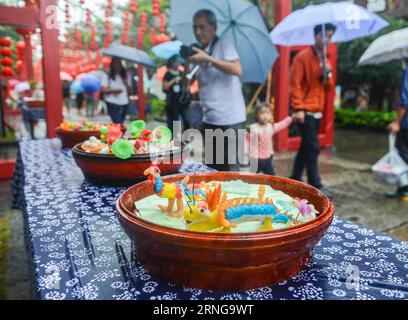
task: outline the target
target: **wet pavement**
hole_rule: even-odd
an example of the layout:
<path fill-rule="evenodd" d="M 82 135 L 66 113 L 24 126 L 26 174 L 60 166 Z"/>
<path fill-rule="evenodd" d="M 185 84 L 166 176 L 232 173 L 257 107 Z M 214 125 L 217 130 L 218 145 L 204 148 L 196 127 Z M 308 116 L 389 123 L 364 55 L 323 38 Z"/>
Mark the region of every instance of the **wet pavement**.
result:
<path fill-rule="evenodd" d="M 408 202 L 385 197 L 386 191 L 393 191 L 394 187 L 374 181 L 371 170 L 371 166 L 388 151 L 388 137 L 386 133 L 351 129 L 336 129 L 335 136 L 335 148 L 322 150 L 319 160 L 319 167 L 323 182 L 332 195 L 332 200 L 335 205 L 337 215 L 375 230 L 387 233 L 402 240 L 408 241 Z M 278 175 L 290 176 L 295 153 L 277 153 L 274 164 Z"/>
<path fill-rule="evenodd" d="M 389 199 L 384 196 L 385 192 L 393 190 L 393 187 L 374 181 L 370 168 L 388 149 L 388 140 L 386 132 L 375 132 L 362 130 L 336 129 L 335 136 L 335 148 L 322 150 L 319 162 L 320 170 L 323 182 L 328 190 L 332 193 L 337 215 L 375 230 L 383 232 L 402 240 L 408 241 L 408 203 L 397 199 Z M 10 181 L 0 181 L 0 217 L 8 216 L 10 235 L 6 256 L 7 262 L 5 277 L 5 296 L 0 298 L 15 299 L 29 299 L 31 295 L 31 289 L 28 264 L 28 258 L 24 243 L 23 221 L 21 212 L 10 209 L 11 204 Z M 295 152 L 282 152 L 275 155 L 274 164 L 277 174 L 283 176 L 289 176 L 291 171 Z M 0 158 L 9 158 L 15 155 L 16 150 L 12 148 L 0 149 Z M 40 123 L 36 129 L 36 136 L 40 138 L 45 136 L 45 125 Z M 107 115 L 101 115 L 92 120 L 103 123 L 108 121 Z M 67 118 L 73 121 L 82 118 L 75 113 L 70 113 Z M 152 127 L 157 123 L 150 123 L 148 127 Z"/>

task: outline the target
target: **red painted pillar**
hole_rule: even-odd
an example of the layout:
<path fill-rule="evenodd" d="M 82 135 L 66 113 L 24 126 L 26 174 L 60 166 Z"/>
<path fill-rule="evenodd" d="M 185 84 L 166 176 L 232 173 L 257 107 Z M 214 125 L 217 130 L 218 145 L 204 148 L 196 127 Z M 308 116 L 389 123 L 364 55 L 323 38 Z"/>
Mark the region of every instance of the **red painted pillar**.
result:
<path fill-rule="evenodd" d="M 337 68 L 338 48 L 337 44 L 333 44 L 329 46 L 328 53 L 329 59 L 333 69 L 333 76 L 334 86 L 327 94 L 325 106 L 325 111 L 323 114 L 322 123 L 320 132 L 324 134 L 324 138 L 320 145 L 323 147 L 330 147 L 334 145 L 334 131 L 335 117 L 334 102 L 336 91 L 335 87 L 337 82 Z"/>
<path fill-rule="evenodd" d="M 27 77 L 29 80 L 33 80 L 34 74 L 33 70 L 32 53 L 31 38 L 31 34 L 29 30 L 28 32 L 24 34 L 24 41 L 26 45 L 26 53 L 25 57 L 26 63 L 26 71 Z"/>
<path fill-rule="evenodd" d="M 146 101 L 144 93 L 144 88 L 143 71 L 143 67 L 142 65 L 138 65 L 137 69 L 138 83 L 138 111 L 139 119 L 144 120 L 145 118 L 145 103 Z"/>
<path fill-rule="evenodd" d="M 145 103 L 146 101 L 144 93 L 144 84 L 143 67 L 140 63 L 137 68 L 138 85 L 137 89 L 138 93 L 138 118 L 142 120 L 146 119 L 145 118 Z M 138 41 L 138 47 L 140 50 L 144 50 L 143 41 Z"/>
<path fill-rule="evenodd" d="M 63 111 L 62 90 L 60 75 L 59 47 L 58 38 L 57 11 L 56 0 L 40 0 L 39 2 L 41 35 L 43 55 L 43 71 L 45 98 L 45 107 L 47 126 L 47 137 L 51 138 L 56 136 L 54 130 L 59 126 L 63 119 L 62 112 Z"/>
<path fill-rule="evenodd" d="M 289 114 L 289 77 L 290 55 L 290 48 L 281 46 L 277 46 L 280 56 L 274 66 L 273 71 L 273 81 L 275 101 L 275 122 L 283 119 Z M 275 0 L 275 25 L 277 24 L 291 13 L 291 0 Z M 288 129 L 287 129 L 280 132 L 274 136 L 274 145 L 276 150 L 279 151 L 287 149 L 288 139 Z"/>

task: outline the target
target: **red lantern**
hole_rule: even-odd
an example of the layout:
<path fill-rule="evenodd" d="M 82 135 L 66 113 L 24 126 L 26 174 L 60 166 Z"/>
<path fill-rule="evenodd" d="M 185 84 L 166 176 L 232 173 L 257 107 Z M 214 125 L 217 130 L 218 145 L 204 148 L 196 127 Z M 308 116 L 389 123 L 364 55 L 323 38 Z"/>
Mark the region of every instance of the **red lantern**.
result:
<path fill-rule="evenodd" d="M 144 35 L 141 31 L 140 29 L 137 35 L 137 37 L 138 45 L 144 44 L 143 43 L 144 39 Z"/>
<path fill-rule="evenodd" d="M 126 45 L 128 41 L 128 37 L 127 33 L 123 33 L 122 37 L 121 42 L 123 45 Z"/>
<path fill-rule="evenodd" d="M 107 56 L 102 58 L 102 62 L 104 69 L 108 69 L 110 66 L 112 58 Z"/>
<path fill-rule="evenodd" d="M 24 62 L 22 60 L 18 60 L 16 63 L 16 66 L 18 74 L 21 75 L 23 72 L 24 66 Z"/>
<path fill-rule="evenodd" d="M 171 39 L 167 36 L 165 34 L 161 33 L 156 39 L 156 43 L 158 44 L 170 41 Z"/>
<path fill-rule="evenodd" d="M 24 51 L 26 48 L 26 43 L 24 41 L 20 41 L 18 42 L 17 42 L 15 46 L 17 50 L 22 51 Z"/>
<path fill-rule="evenodd" d="M 136 12 L 138 8 L 138 4 L 136 0 L 131 0 L 130 3 L 129 11 L 132 13 L 135 13 Z"/>
<path fill-rule="evenodd" d="M 11 67 L 13 64 L 13 60 L 8 57 L 4 57 L 4 58 L 0 60 L 0 63 L 1 65 Z"/>
<path fill-rule="evenodd" d="M 141 22 L 147 22 L 148 17 L 147 13 L 144 12 L 140 14 Z"/>
<path fill-rule="evenodd" d="M 160 15 L 159 31 L 160 33 L 164 33 L 165 31 L 165 15 L 163 14 Z"/>
<path fill-rule="evenodd" d="M 0 46 L 6 47 L 10 47 L 12 44 L 11 40 L 8 38 L 1 38 L 0 41 Z"/>
<path fill-rule="evenodd" d="M 160 9 L 160 0 L 155 0 L 151 2 L 153 3 L 152 6 L 152 12 L 154 16 L 159 16 L 161 14 Z"/>
<path fill-rule="evenodd" d="M 25 56 L 24 52 L 21 52 L 17 51 L 16 56 L 17 60 L 23 60 Z"/>
<path fill-rule="evenodd" d="M 11 57 L 12 55 L 13 54 L 11 49 L 7 48 L 3 48 L 1 49 L 0 50 L 0 54 L 4 57 Z"/>
<path fill-rule="evenodd" d="M 14 70 L 12 68 L 8 67 L 4 67 L 1 72 L 2 72 L 2 75 L 6 77 L 10 76 L 10 77 L 14 75 Z"/>
<path fill-rule="evenodd" d="M 155 28 L 154 30 L 154 28 L 150 28 L 150 40 L 152 44 L 155 44 L 156 40 Z"/>

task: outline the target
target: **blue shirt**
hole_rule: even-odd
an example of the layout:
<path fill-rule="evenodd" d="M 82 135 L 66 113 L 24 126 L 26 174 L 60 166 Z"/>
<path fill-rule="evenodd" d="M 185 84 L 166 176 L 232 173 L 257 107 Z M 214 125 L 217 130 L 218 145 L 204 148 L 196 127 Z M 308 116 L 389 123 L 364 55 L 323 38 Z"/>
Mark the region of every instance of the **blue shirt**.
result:
<path fill-rule="evenodd" d="M 400 95 L 400 99 L 399 103 L 401 107 L 405 108 L 406 110 L 405 114 L 401 122 L 401 128 L 408 129 L 408 68 L 405 68 L 403 72 L 403 80 Z"/>

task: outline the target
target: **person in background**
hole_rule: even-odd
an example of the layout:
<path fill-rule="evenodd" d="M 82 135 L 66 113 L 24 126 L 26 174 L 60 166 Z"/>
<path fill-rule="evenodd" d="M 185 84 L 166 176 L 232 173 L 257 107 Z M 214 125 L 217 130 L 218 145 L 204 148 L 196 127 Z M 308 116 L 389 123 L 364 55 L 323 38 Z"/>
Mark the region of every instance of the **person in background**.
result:
<path fill-rule="evenodd" d="M 391 123 L 388 128 L 391 133 L 397 135 L 396 140 L 396 147 L 402 159 L 408 164 L 408 68 L 405 68 L 403 78 L 402 88 L 401 88 L 399 105 L 397 109 L 397 116 L 396 120 Z M 387 196 L 392 197 L 399 197 L 404 200 L 408 201 L 408 181 L 400 181 L 397 189 L 395 192 L 387 193 Z"/>
<path fill-rule="evenodd" d="M 127 81 L 127 77 L 126 70 L 123 65 L 121 60 L 117 58 L 112 58 L 112 61 L 110 67 L 109 75 L 104 75 L 101 82 L 102 86 L 102 91 L 105 101 L 107 105 L 108 113 L 113 123 L 123 124 L 129 109 L 129 100 L 128 96 L 129 88 Z"/>
<path fill-rule="evenodd" d="M 39 100 L 44 101 L 45 99 L 45 93 L 43 87 L 43 82 L 37 82 L 39 83 L 34 83 L 32 84 L 33 88 L 32 97 L 34 100 Z"/>
<path fill-rule="evenodd" d="M 324 193 L 330 197 L 329 193 L 322 184 L 318 168 L 318 159 L 320 148 L 318 137 L 322 115 L 326 99 L 326 93 L 334 86 L 330 63 L 325 53 L 325 46 L 329 45 L 336 28 L 333 24 L 325 24 L 325 29 L 326 39 L 323 38 L 323 26 L 319 25 L 314 28 L 315 41 L 315 45 L 309 47 L 298 53 L 294 59 L 291 69 L 290 80 L 290 93 L 293 110 L 293 120 L 298 123 L 301 137 L 301 146 L 296 156 L 291 178 L 297 180 L 301 180 L 302 174 L 306 166 L 308 181 L 309 184 L 319 189 Z"/>
<path fill-rule="evenodd" d="M 85 109 L 87 118 L 92 118 L 95 116 L 96 100 L 96 93 L 90 93 L 84 92 Z"/>
<path fill-rule="evenodd" d="M 215 14 L 210 10 L 204 9 L 196 12 L 193 18 L 193 29 L 195 36 L 201 47 L 201 48 L 192 47 L 192 50 L 196 53 L 188 59 L 188 63 L 201 66 L 196 75 L 199 85 L 199 94 L 203 109 L 203 130 L 204 134 L 208 130 L 213 132 L 218 129 L 225 134 L 232 131 L 235 135 L 234 142 L 230 139 L 224 138 L 224 142 L 223 163 L 217 163 L 217 148 L 216 144 L 217 140 L 215 137 L 211 138 L 213 146 L 212 155 L 212 163 L 205 163 L 216 170 L 225 171 L 240 171 L 239 156 L 239 152 L 242 148 L 238 144 L 240 130 L 245 131 L 246 113 L 246 107 L 242 91 L 240 77 L 242 74 L 242 67 L 240 62 L 240 58 L 233 44 L 225 38 L 218 38 L 216 34 L 217 28 L 217 22 Z M 229 149 L 229 143 L 235 143 L 235 152 Z"/>
<path fill-rule="evenodd" d="M 78 115 L 81 115 L 81 110 L 83 109 L 84 105 L 84 98 L 85 100 L 84 93 L 82 92 L 78 92 L 80 93 L 77 93 L 75 98 L 76 102 L 77 109 Z"/>
<path fill-rule="evenodd" d="M 71 82 L 69 81 L 62 81 L 62 93 L 64 106 L 69 113 L 70 107 L 70 89 Z"/>
<path fill-rule="evenodd" d="M 180 63 L 178 55 L 175 55 L 168 59 L 167 64 L 167 71 L 164 76 L 163 85 L 163 90 L 166 94 L 166 109 L 167 125 L 172 131 L 174 136 L 174 121 L 179 121 L 180 117 L 183 119 L 184 130 L 189 129 L 189 122 L 187 118 L 187 107 L 183 105 L 179 102 L 184 85 L 182 81 L 182 74 L 179 69 Z"/>
<path fill-rule="evenodd" d="M 261 103 L 256 106 L 256 122 L 250 126 L 246 136 L 246 151 L 250 156 L 252 164 L 255 160 L 257 164 L 257 173 L 262 172 L 271 175 L 275 175 L 275 171 L 272 164 L 274 151 L 273 144 L 273 135 L 289 127 L 292 122 L 292 117 L 287 117 L 283 120 L 272 124 L 272 112 L 271 105 L 267 103 Z"/>

